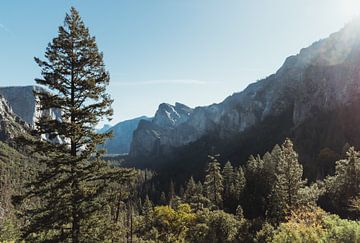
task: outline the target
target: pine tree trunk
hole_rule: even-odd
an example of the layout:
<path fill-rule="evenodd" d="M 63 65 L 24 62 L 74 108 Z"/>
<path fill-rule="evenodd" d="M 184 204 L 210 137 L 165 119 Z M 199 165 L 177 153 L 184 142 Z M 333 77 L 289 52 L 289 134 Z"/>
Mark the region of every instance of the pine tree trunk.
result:
<path fill-rule="evenodd" d="M 75 243 L 79 243 L 80 233 L 80 221 L 78 209 L 78 202 L 77 198 L 79 191 L 79 184 L 76 173 L 74 170 L 76 166 L 77 165 L 73 164 L 72 173 L 73 178 L 72 187 L 73 200 L 72 204 L 72 242 Z M 71 73 L 71 106 L 75 108 L 75 97 L 74 68 L 74 64 L 72 64 Z M 75 141 L 71 137 L 71 154 L 72 158 L 75 158 L 77 154 L 77 148 L 76 150 L 77 145 Z M 71 124 L 75 123 L 75 117 L 73 113 L 72 112 L 70 120 L 71 119 Z"/>

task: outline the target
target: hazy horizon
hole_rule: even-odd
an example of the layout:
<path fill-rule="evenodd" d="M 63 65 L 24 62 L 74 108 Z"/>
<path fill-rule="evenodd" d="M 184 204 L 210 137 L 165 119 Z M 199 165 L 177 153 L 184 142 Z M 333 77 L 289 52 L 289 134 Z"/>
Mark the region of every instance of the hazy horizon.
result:
<path fill-rule="evenodd" d="M 99 49 L 104 52 L 104 60 L 111 76 L 109 90 L 114 100 L 113 108 L 115 112 L 112 124 L 144 115 L 149 117 L 153 116 L 159 104 L 181 102 L 191 107 L 207 105 L 221 101 L 233 93 L 243 90 L 246 86 L 275 72 L 282 64 L 287 56 L 297 54 L 300 50 L 340 29 L 359 13 L 360 3 L 353 0 L 309 1 L 220 1 L 112 1 L 101 2 L 93 1 L 67 1 L 51 2 L 42 0 L 34 2 L 5 1 L 0 4 L 0 36 L 4 42 L 0 49 L 3 57 L 0 61 L 2 69 L 0 77 L 0 86 L 35 85 L 34 78 L 40 77 L 40 70 L 33 60 L 34 56 L 42 58 L 47 45 L 57 34 L 57 30 L 71 6 L 77 8 L 91 34 L 96 36 Z"/>

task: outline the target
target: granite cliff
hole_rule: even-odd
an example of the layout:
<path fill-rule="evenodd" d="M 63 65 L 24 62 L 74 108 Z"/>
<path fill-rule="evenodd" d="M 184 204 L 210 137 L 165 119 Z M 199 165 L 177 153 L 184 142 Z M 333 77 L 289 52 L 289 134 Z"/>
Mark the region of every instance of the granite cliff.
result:
<path fill-rule="evenodd" d="M 12 108 L 15 114 L 17 114 L 23 120 L 30 125 L 34 126 L 37 118 L 42 116 L 44 112 L 39 111 L 37 101 L 34 95 L 34 91 L 41 92 L 46 92 L 45 89 L 38 86 L 14 86 L 12 87 L 0 87 L 0 93 L 8 102 Z M 53 117 L 61 118 L 61 112 L 56 109 L 51 109 L 47 112 Z"/>
<path fill-rule="evenodd" d="M 321 148 L 326 147 L 339 151 L 346 142 L 356 145 L 360 145 L 360 129 L 355 129 L 360 119 L 358 107 L 360 106 L 360 22 L 357 20 L 347 25 L 338 32 L 303 49 L 296 55 L 288 57 L 280 69 L 275 73 L 264 79 L 249 85 L 244 91 L 229 96 L 221 103 L 203 107 L 197 107 L 177 123 L 169 119 L 156 123 L 156 115 L 153 122 L 142 122 L 135 131 L 130 153 L 135 162 L 147 157 L 148 161 L 160 159 L 164 161 L 179 162 L 185 153 L 191 153 L 196 147 L 200 161 L 199 154 L 218 152 L 228 159 L 239 161 L 246 159 L 249 154 L 262 153 L 270 149 L 276 143 L 281 143 L 285 137 L 292 137 L 303 160 L 310 160 L 315 157 Z M 161 104 L 156 114 L 164 113 Z M 192 160 L 189 155 L 187 159 Z"/>

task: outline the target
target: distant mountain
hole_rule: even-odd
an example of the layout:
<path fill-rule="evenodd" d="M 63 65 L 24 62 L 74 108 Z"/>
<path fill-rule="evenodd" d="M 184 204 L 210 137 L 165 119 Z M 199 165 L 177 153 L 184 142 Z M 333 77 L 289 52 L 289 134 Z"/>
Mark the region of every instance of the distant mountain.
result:
<path fill-rule="evenodd" d="M 187 136 L 191 137 L 191 134 L 185 132 L 181 134 L 173 134 L 174 129 L 181 126 L 183 124 L 188 121 L 189 118 L 193 111 L 193 109 L 177 102 L 174 106 L 166 103 L 160 104 L 156 113 L 152 120 L 144 120 L 140 121 L 138 128 L 134 131 L 133 140 L 131 145 L 130 156 L 149 155 L 155 153 L 159 153 L 160 146 L 166 146 L 167 144 L 171 145 L 176 142 L 181 141 Z M 162 139 L 170 138 L 170 137 L 174 140 L 170 141 L 162 141 Z M 182 137 L 180 138 L 176 137 L 177 135 Z"/>
<path fill-rule="evenodd" d="M 281 143 L 287 136 L 294 140 L 296 149 L 300 152 L 300 157 L 305 165 L 305 170 L 316 167 L 315 161 L 321 149 L 327 147 L 339 153 L 346 142 L 360 147 L 360 109 L 360 21 L 354 21 L 326 39 L 316 42 L 309 47 L 301 50 L 299 54 L 288 57 L 282 67 L 274 74 L 264 79 L 250 85 L 242 92 L 233 94 L 220 103 L 202 107 L 198 107 L 191 111 L 187 117 L 178 122 L 172 123 L 170 118 L 164 122 L 156 123 L 156 114 L 153 122 L 141 122 L 134 133 L 134 138 L 130 151 L 130 160 L 137 165 L 141 165 L 146 167 L 167 166 L 177 173 L 186 170 L 190 173 L 203 168 L 207 160 L 206 155 L 213 153 L 220 153 L 224 162 L 228 159 L 238 163 L 243 162 L 250 154 L 263 153 L 269 150 L 277 143 Z M 158 112 L 165 114 L 159 106 Z"/>
<path fill-rule="evenodd" d="M 141 116 L 133 119 L 120 122 L 112 127 L 105 126 L 97 132 L 101 133 L 108 132 L 112 132 L 113 137 L 105 141 L 105 143 L 102 147 L 106 149 L 108 154 L 127 154 L 129 151 L 133 136 L 133 132 L 137 127 L 140 121 L 149 121 L 152 119 L 145 116 Z"/>
<path fill-rule="evenodd" d="M 14 112 L 26 122 L 32 126 L 36 124 L 35 123 L 37 118 L 43 115 L 37 110 L 37 106 L 36 99 L 33 92 L 35 90 L 39 92 L 46 92 L 45 89 L 38 86 L 14 86 L 12 87 L 0 87 L 0 94 L 8 101 Z M 59 110 L 55 109 L 52 109 L 48 111 L 51 115 L 51 116 L 60 118 L 61 114 Z"/>
<path fill-rule="evenodd" d="M 102 134 L 108 131 L 112 126 L 109 124 L 104 124 L 102 128 L 96 130 L 97 133 Z"/>

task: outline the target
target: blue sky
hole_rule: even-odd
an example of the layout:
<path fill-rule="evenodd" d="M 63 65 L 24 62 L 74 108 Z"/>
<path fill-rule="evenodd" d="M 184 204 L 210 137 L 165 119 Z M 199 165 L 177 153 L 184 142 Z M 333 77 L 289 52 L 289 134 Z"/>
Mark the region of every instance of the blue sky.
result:
<path fill-rule="evenodd" d="M 111 83 L 109 90 L 115 100 L 113 107 L 115 111 L 114 119 L 112 123 L 142 115 L 152 116 L 161 102 L 173 103 L 177 101 L 193 107 L 222 101 L 227 96 L 242 90 L 250 83 L 274 73 L 280 67 L 287 56 L 298 53 L 300 49 L 338 30 L 359 13 L 360 1 L 352 0 L 182 0 L 109 0 L 99 1 L 95 0 L 61 1 L 37 0 L 33 1 L 1 0 L 0 5 L 0 86 L 35 84 L 33 79 L 40 76 L 40 71 L 33 60 L 33 56 L 42 57 L 48 42 L 56 36 L 58 26 L 62 24 L 66 12 L 73 6 L 77 8 L 91 33 L 96 36 L 99 48 L 104 52 L 105 62 L 111 74 Z"/>

